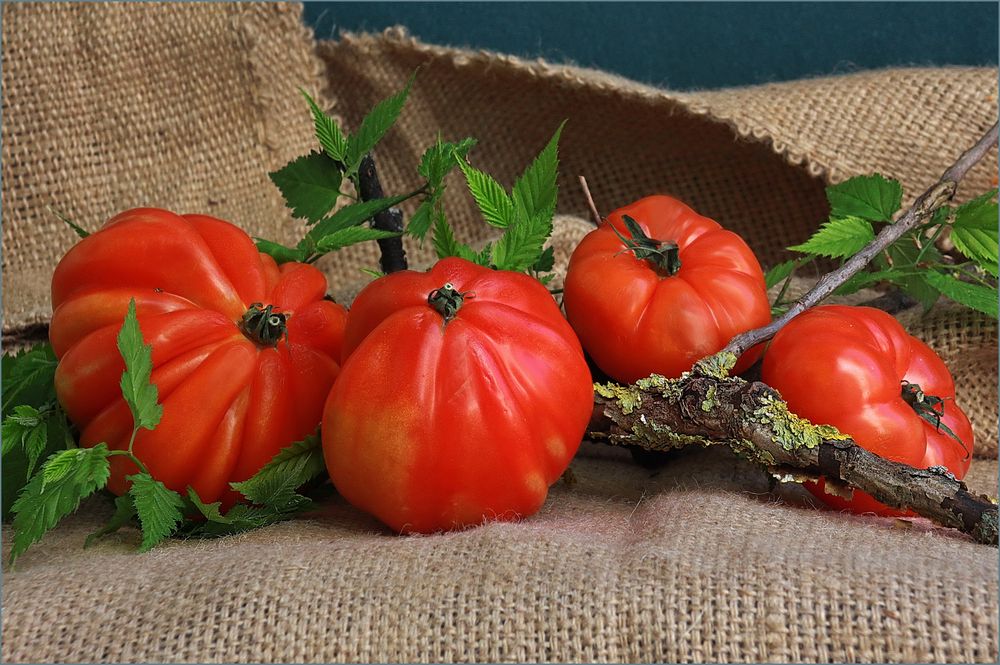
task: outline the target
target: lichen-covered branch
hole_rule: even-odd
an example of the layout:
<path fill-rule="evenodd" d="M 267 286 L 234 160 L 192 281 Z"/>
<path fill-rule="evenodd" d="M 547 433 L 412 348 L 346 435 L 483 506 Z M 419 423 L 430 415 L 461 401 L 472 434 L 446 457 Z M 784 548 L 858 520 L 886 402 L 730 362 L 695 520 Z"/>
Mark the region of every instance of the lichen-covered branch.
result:
<path fill-rule="evenodd" d="M 810 476 L 819 476 L 864 491 L 888 506 L 907 508 L 942 525 L 961 530 L 980 542 L 997 545 L 997 506 L 989 497 L 972 495 L 964 484 L 942 467 L 921 470 L 879 457 L 858 445 L 850 437 L 827 425 L 814 425 L 790 412 L 778 393 L 764 384 L 726 376 L 723 368 L 715 375 L 689 373 L 676 380 L 653 375 L 630 386 L 595 384 L 595 407 L 589 437 L 615 444 L 635 444 L 649 450 L 666 450 L 693 445 L 725 444 L 748 459 L 778 472 L 792 469 Z"/>
<path fill-rule="evenodd" d="M 377 239 L 381 254 L 380 265 L 382 272 L 388 274 L 407 269 L 408 266 L 402 237 Z M 358 175 L 359 195 L 363 201 L 375 200 L 385 196 L 377 171 L 374 160 L 371 155 L 366 155 L 359 164 Z M 381 230 L 401 233 L 404 229 L 402 212 L 397 208 L 390 208 L 374 215 L 372 227 Z"/>
<path fill-rule="evenodd" d="M 863 269 L 872 259 L 905 234 L 932 216 L 934 212 L 953 198 L 959 183 L 973 166 L 985 156 L 998 139 L 998 125 L 994 124 L 988 132 L 973 146 L 961 155 L 955 163 L 946 170 L 938 182 L 918 197 L 914 202 L 895 223 L 886 225 L 872 241 L 837 269 L 823 276 L 812 288 L 790 307 L 785 314 L 767 325 L 735 336 L 723 350 L 737 358 L 754 346 L 771 338 L 792 319 L 825 299 L 849 279 Z"/>

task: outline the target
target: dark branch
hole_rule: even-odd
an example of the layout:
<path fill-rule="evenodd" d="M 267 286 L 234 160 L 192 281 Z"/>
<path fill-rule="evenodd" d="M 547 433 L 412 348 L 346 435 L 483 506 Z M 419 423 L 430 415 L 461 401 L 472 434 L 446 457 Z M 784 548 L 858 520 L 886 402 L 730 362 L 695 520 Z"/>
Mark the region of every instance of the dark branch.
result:
<path fill-rule="evenodd" d="M 792 305 L 785 314 L 766 326 L 742 333 L 731 340 L 721 353 L 730 353 L 738 357 L 755 345 L 771 338 L 792 319 L 825 299 L 836 289 L 861 270 L 877 255 L 902 236 L 932 216 L 934 212 L 953 197 L 959 183 L 973 166 L 985 156 L 991 147 L 997 143 L 999 125 L 995 125 L 971 148 L 961 155 L 957 161 L 946 170 L 938 182 L 916 199 L 914 203 L 895 223 L 886 225 L 872 242 L 849 259 L 839 268 L 823 276 L 813 288 Z"/>
<path fill-rule="evenodd" d="M 380 265 L 382 272 L 387 274 L 408 269 L 406 254 L 401 237 L 377 239 L 381 252 Z M 367 154 L 361 161 L 358 172 L 359 195 L 364 202 L 385 197 L 372 156 Z M 401 233 L 404 228 L 402 212 L 397 208 L 390 208 L 375 215 L 372 221 L 372 227 L 376 229 Z"/>

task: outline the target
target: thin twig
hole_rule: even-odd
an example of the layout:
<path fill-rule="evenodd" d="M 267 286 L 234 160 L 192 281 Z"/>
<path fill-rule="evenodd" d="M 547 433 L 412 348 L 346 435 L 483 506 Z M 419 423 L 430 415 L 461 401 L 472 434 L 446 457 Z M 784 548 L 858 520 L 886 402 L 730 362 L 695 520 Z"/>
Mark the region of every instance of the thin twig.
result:
<path fill-rule="evenodd" d="M 603 220 L 595 204 L 585 177 L 581 175 L 579 179 L 591 216 L 591 218 L 595 225 L 599 227 Z"/>
<path fill-rule="evenodd" d="M 376 240 L 381 251 L 380 264 L 382 272 L 386 274 L 408 269 L 407 260 L 401 236 Z M 363 201 L 369 201 L 385 197 L 379 178 L 374 160 L 370 154 L 364 157 L 359 165 L 358 174 L 359 195 Z M 372 228 L 388 231 L 402 233 L 404 228 L 402 212 L 397 208 L 390 208 L 375 215 L 372 221 Z"/>
<path fill-rule="evenodd" d="M 905 234 L 933 215 L 935 211 L 951 199 L 955 194 L 958 184 L 973 166 L 983 158 L 998 139 L 998 125 L 994 124 L 990 130 L 971 148 L 961 155 L 957 161 L 946 170 L 938 182 L 920 196 L 898 221 L 883 228 L 873 241 L 849 259 L 839 268 L 823 276 L 814 287 L 793 304 L 785 314 L 765 326 L 742 333 L 733 338 L 722 351 L 738 357 L 757 344 L 770 339 L 793 318 L 822 301 L 841 285 L 864 268 L 872 259 Z"/>

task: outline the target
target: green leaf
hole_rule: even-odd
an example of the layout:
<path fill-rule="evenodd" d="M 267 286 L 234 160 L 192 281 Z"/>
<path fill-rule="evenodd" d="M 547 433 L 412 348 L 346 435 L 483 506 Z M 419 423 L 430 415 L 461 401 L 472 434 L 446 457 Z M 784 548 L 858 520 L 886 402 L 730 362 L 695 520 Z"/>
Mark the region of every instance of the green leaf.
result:
<path fill-rule="evenodd" d="M 172 534 L 183 519 L 184 502 L 179 494 L 169 489 L 161 482 L 153 478 L 146 472 L 129 476 L 127 480 L 131 482 L 129 493 L 133 498 L 136 511 L 142 527 L 142 541 L 139 551 L 144 552 L 149 550 Z"/>
<path fill-rule="evenodd" d="M 347 170 L 348 174 L 356 172 L 361 160 L 371 151 L 395 122 L 403 108 L 413 83 L 415 75 L 412 75 L 403 89 L 398 93 L 378 103 L 363 119 L 358 131 L 349 137 L 345 162 L 348 166 Z"/>
<path fill-rule="evenodd" d="M 927 283 L 945 296 L 959 303 L 977 311 L 984 313 L 994 318 L 998 318 L 998 289 L 964 282 L 952 276 L 931 269 L 923 276 Z"/>
<path fill-rule="evenodd" d="M 385 276 L 387 274 L 383 272 L 378 270 L 364 268 L 359 268 L 360 272 L 372 278 L 377 279 Z"/>
<path fill-rule="evenodd" d="M 314 122 L 315 136 L 326 153 L 333 159 L 342 163 L 346 163 L 347 139 L 334 119 L 324 112 L 307 92 L 300 88 L 300 92 L 305 98 L 310 108 Z"/>
<path fill-rule="evenodd" d="M 874 239 L 874 231 L 870 222 L 859 217 L 840 217 L 830 219 L 810 238 L 805 243 L 787 248 L 791 250 L 812 255 L 818 255 L 833 258 L 844 258 L 852 256 Z"/>
<path fill-rule="evenodd" d="M 102 442 L 91 448 L 81 448 L 58 453 L 49 459 L 22 490 L 12 509 L 15 515 L 13 524 L 14 534 L 10 558 L 11 565 L 32 544 L 40 540 L 44 533 L 53 528 L 63 517 L 76 510 L 81 500 L 105 486 L 110 475 L 107 446 Z M 49 467 L 57 458 L 62 467 L 58 473 L 52 473 Z"/>
<path fill-rule="evenodd" d="M 233 521 L 221 513 L 221 500 L 210 504 L 205 504 L 193 488 L 189 486 L 187 489 L 187 497 L 204 518 L 210 521 L 227 524 Z"/>
<path fill-rule="evenodd" d="M 769 269 L 764 276 L 767 290 L 788 278 L 796 268 L 798 264 L 798 260 L 790 260 L 778 264 Z"/>
<path fill-rule="evenodd" d="M 513 201 L 526 218 L 530 219 L 539 216 L 547 216 L 551 219 L 555 211 L 558 192 L 557 182 L 558 168 L 558 143 L 566 121 L 563 121 L 547 144 L 519 179 L 515 182 L 512 193 Z"/>
<path fill-rule="evenodd" d="M 455 143 L 443 142 L 439 136 L 437 142 L 425 151 L 418 167 L 418 173 L 427 180 L 432 189 L 439 188 L 447 174 L 457 165 L 463 163 L 467 154 L 476 143 L 476 139 L 467 138 Z"/>
<path fill-rule="evenodd" d="M 255 243 L 259 251 L 272 257 L 279 265 L 284 263 L 305 261 L 307 257 L 307 252 L 302 249 L 289 247 L 260 238 L 254 238 Z"/>
<path fill-rule="evenodd" d="M 841 218 L 856 217 L 878 222 L 888 222 L 901 206 L 902 187 L 898 181 L 890 180 L 879 174 L 857 176 L 839 184 L 827 187 L 826 194 L 831 207 L 831 217 Z"/>
<path fill-rule="evenodd" d="M 469 246 L 457 241 L 443 211 L 436 211 L 435 216 L 433 242 L 438 259 L 456 256 L 475 262 L 476 254 Z"/>
<path fill-rule="evenodd" d="M 263 508 L 240 504 L 235 506 L 225 515 L 219 515 L 220 519 L 207 519 L 202 522 L 189 522 L 184 524 L 184 535 L 188 537 L 209 538 L 215 538 L 233 535 L 260 528 L 289 519 L 295 513 L 278 511 L 272 508 Z M 206 508 L 210 513 L 216 504 L 207 504 Z"/>
<path fill-rule="evenodd" d="M 996 189 L 960 206 L 956 209 L 951 233 L 951 237 L 956 249 L 995 276 L 997 272 L 998 254 L 998 206 L 995 200 Z"/>
<path fill-rule="evenodd" d="M 49 414 L 41 412 L 37 409 L 28 405 L 19 405 L 14 408 L 13 413 L 7 416 L 0 427 L 0 436 L 2 436 L 2 454 L 6 457 L 16 445 L 23 449 L 27 458 L 27 464 L 26 477 L 30 476 L 38 459 L 45 451 L 47 447 L 49 425 L 48 420 Z"/>
<path fill-rule="evenodd" d="M 318 222 L 309 232 L 304 240 L 299 243 L 299 248 L 304 249 L 316 246 L 321 239 L 343 229 L 360 225 L 379 213 L 394 206 L 411 197 L 412 193 L 352 204 L 342 208 L 332 215 Z"/>
<path fill-rule="evenodd" d="M 883 281 L 889 280 L 893 278 L 900 279 L 905 276 L 899 271 L 892 269 L 869 272 L 865 270 L 854 275 L 834 291 L 834 295 L 849 295 L 855 293 L 861 289 L 877 283 Z"/>
<path fill-rule="evenodd" d="M 419 205 L 410 219 L 406 227 L 406 232 L 410 235 L 419 239 L 423 240 L 430 229 L 432 225 L 434 209 L 438 203 L 435 196 L 425 200 Z"/>
<path fill-rule="evenodd" d="M 46 206 L 50 212 L 54 215 L 61 221 L 70 227 L 77 235 L 81 239 L 88 237 L 90 233 L 63 214 L 61 213 L 51 206 Z"/>
<path fill-rule="evenodd" d="M 468 187 L 486 222 L 491 225 L 500 228 L 506 228 L 514 223 L 514 204 L 501 185 L 491 176 L 463 162 L 459 164 L 460 168 L 465 176 Z"/>
<path fill-rule="evenodd" d="M 359 226 L 355 226 L 338 230 L 319 239 L 316 244 L 318 251 L 325 253 L 341 249 L 360 242 L 401 236 L 402 233 Z"/>
<path fill-rule="evenodd" d="M 231 483 L 232 488 L 240 493 L 253 503 L 274 508 L 281 511 L 296 510 L 310 501 L 294 491 L 302 485 L 323 473 L 326 469 L 319 436 L 312 435 L 283 449 L 266 465 L 251 478 L 243 482 Z"/>
<path fill-rule="evenodd" d="M 84 548 L 88 548 L 97 540 L 116 532 L 129 523 L 132 518 L 136 516 L 136 510 L 133 498 L 130 494 L 125 494 L 115 498 L 115 512 L 105 526 L 87 536 L 84 543 Z"/>
<path fill-rule="evenodd" d="M 554 247 L 550 246 L 545 248 L 535 263 L 531 268 L 532 271 L 539 273 L 550 272 L 554 267 Z"/>
<path fill-rule="evenodd" d="M 50 344 L 40 344 L 16 355 L 4 355 L 2 359 L 2 392 L 2 410 L 5 415 L 20 396 L 29 401 L 49 401 L 55 399 L 54 376 L 58 362 Z"/>
<path fill-rule="evenodd" d="M 126 367 L 120 382 L 122 394 L 131 411 L 135 428 L 154 429 L 162 416 L 162 406 L 158 404 L 158 388 L 150 382 L 152 368 L 151 347 L 144 342 L 136 314 L 136 307 L 134 297 L 130 302 L 125 318 L 117 339 L 117 344 Z"/>
<path fill-rule="evenodd" d="M 541 256 L 544 244 L 548 239 L 551 233 L 551 216 L 542 213 L 525 221 L 520 221 L 508 229 L 500 239 L 493 244 L 491 259 L 493 266 L 497 269 L 519 272 L 528 270 Z"/>
<path fill-rule="evenodd" d="M 340 189 L 343 175 L 337 162 L 326 153 L 314 151 L 293 161 L 281 169 L 269 174 L 271 180 L 278 187 L 295 217 L 306 219 L 309 223 L 314 223 L 321 219 L 333 209 L 341 194 Z"/>

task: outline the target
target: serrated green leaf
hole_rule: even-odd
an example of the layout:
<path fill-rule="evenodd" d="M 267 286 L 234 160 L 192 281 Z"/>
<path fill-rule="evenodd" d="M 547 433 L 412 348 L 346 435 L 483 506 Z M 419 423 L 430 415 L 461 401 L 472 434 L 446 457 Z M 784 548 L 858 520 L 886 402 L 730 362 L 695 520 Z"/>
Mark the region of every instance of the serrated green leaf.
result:
<path fill-rule="evenodd" d="M 831 208 L 831 217 L 842 218 L 857 217 L 872 221 L 883 222 L 891 221 L 892 217 L 900 208 L 902 196 L 902 187 L 898 181 L 888 179 L 879 174 L 857 176 L 839 184 L 827 187 L 826 192 Z"/>
<path fill-rule="evenodd" d="M 184 502 L 179 494 L 169 489 L 161 482 L 155 479 L 146 472 L 128 476 L 127 480 L 131 483 L 129 493 L 133 499 L 135 507 L 142 529 L 142 540 L 139 551 L 146 552 L 173 534 L 183 519 Z"/>
<path fill-rule="evenodd" d="M 383 272 L 378 270 L 364 268 L 359 268 L 360 272 L 370 277 L 377 279 L 385 276 L 387 274 Z"/>
<path fill-rule="evenodd" d="M 764 276 L 765 280 L 766 288 L 769 289 L 773 286 L 783 281 L 791 275 L 798 265 L 798 261 L 794 260 L 790 260 L 777 264 L 767 271 Z"/>
<path fill-rule="evenodd" d="M 54 384 L 54 375 L 58 363 L 50 344 L 42 344 L 15 355 L 3 355 L 2 360 L 2 411 L 5 415 L 16 404 L 19 397 L 34 401 L 49 401 L 55 399 Z"/>
<path fill-rule="evenodd" d="M 423 240 L 430 229 L 432 225 L 434 209 L 438 202 L 433 198 L 428 198 L 419 205 L 410 219 L 406 227 L 406 232 L 413 237 Z"/>
<path fill-rule="evenodd" d="M 284 263 L 305 261 L 307 257 L 307 253 L 302 249 L 289 247 L 260 238 L 254 238 L 256 246 L 259 251 L 272 257 L 279 265 Z"/>
<path fill-rule="evenodd" d="M 551 271 L 554 267 L 554 246 L 546 247 L 530 269 L 535 272 L 542 273 Z"/>
<path fill-rule="evenodd" d="M 899 271 L 891 269 L 871 272 L 865 271 L 860 272 L 854 275 L 834 291 L 834 295 L 849 295 L 855 293 L 861 289 L 894 277 L 898 278 L 902 277 Z"/>
<path fill-rule="evenodd" d="M 189 522 L 184 524 L 184 533 L 185 537 L 208 538 L 218 538 L 241 533 L 261 528 L 276 523 L 290 519 L 294 514 L 290 512 L 282 512 L 269 508 L 250 506 L 241 504 L 233 507 L 219 520 L 207 519 L 201 522 Z"/>
<path fill-rule="evenodd" d="M 84 548 L 88 548 L 97 540 L 116 532 L 128 524 L 133 517 L 136 516 L 136 510 L 133 498 L 128 493 L 115 498 L 115 512 L 109 520 L 107 524 L 98 530 L 88 535 L 84 543 Z"/>
<path fill-rule="evenodd" d="M 528 270 L 539 258 L 543 250 L 543 246 L 551 234 L 551 217 L 543 212 L 523 222 L 519 221 L 507 230 L 501 238 L 495 242 L 492 248 L 491 262 L 496 269 L 520 272 Z"/>
<path fill-rule="evenodd" d="M 386 238 L 399 237 L 402 233 L 359 226 L 355 226 L 338 230 L 317 240 L 316 245 L 319 251 L 325 253 L 334 251 L 361 242 Z"/>
<path fill-rule="evenodd" d="M 948 298 L 977 311 L 984 313 L 994 318 L 998 318 L 998 289 L 964 282 L 952 276 L 933 270 L 926 272 L 923 276 L 927 283 Z"/>
<path fill-rule="evenodd" d="M 221 500 L 210 504 L 205 504 L 193 488 L 189 486 L 187 489 L 187 494 L 188 498 L 194 506 L 204 518 L 210 521 L 226 524 L 232 523 L 232 519 L 221 514 Z"/>
<path fill-rule="evenodd" d="M 40 472 L 42 477 L 42 485 L 61 482 L 70 472 L 80 457 L 79 449 L 65 449 L 57 452 L 50 456 Z"/>
<path fill-rule="evenodd" d="M 998 206 L 994 199 L 997 190 L 993 190 L 956 208 L 951 234 L 951 238 L 957 250 L 995 276 L 997 272 L 998 252 Z"/>
<path fill-rule="evenodd" d="M 433 242 L 438 258 L 445 258 L 454 256 L 475 262 L 476 254 L 470 247 L 457 241 L 443 211 L 434 211 L 434 225 Z"/>
<path fill-rule="evenodd" d="M 105 443 L 100 443 L 93 447 L 60 452 L 47 460 L 40 471 L 34 475 L 21 492 L 12 509 L 15 515 L 13 524 L 14 534 L 10 558 L 11 565 L 32 544 L 36 542 L 65 516 L 76 510 L 82 500 L 105 486 L 110 475 L 108 456 L 109 451 Z M 49 473 L 49 465 L 57 458 L 66 466 L 57 474 Z"/>
<path fill-rule="evenodd" d="M 414 81 L 414 76 L 411 76 L 403 90 L 380 102 L 364 117 L 358 131 L 349 137 L 345 161 L 348 166 L 347 173 L 352 173 L 356 172 L 361 160 L 368 154 L 383 137 L 396 120 L 402 110 Z"/>
<path fill-rule="evenodd" d="M 23 448 L 27 461 L 27 467 L 25 477 L 30 477 L 37 461 L 47 448 L 48 436 L 48 415 L 29 405 L 19 405 L 13 408 L 13 412 L 4 419 L 0 431 L 2 438 L 2 453 L 5 459 L 15 447 Z"/>
<path fill-rule="evenodd" d="M 304 89 L 299 90 L 305 98 L 310 108 L 314 122 L 314 130 L 316 138 L 326 153 L 336 161 L 346 164 L 347 139 L 334 119 L 324 112 L 310 95 Z"/>
<path fill-rule="evenodd" d="M 120 382 L 122 394 L 131 411 L 135 428 L 154 429 L 162 416 L 162 407 L 158 402 L 158 388 L 150 382 L 152 367 L 151 346 L 144 343 L 143 338 L 136 314 L 136 307 L 134 297 L 130 302 L 125 318 L 117 339 L 117 345 L 126 367 Z"/>
<path fill-rule="evenodd" d="M 315 247 L 321 239 L 343 229 L 353 227 L 362 224 L 377 214 L 396 205 L 410 197 L 413 194 L 405 194 L 396 196 L 355 203 L 342 208 L 332 215 L 318 222 L 309 232 L 304 240 L 299 243 L 299 248 Z"/>
<path fill-rule="evenodd" d="M 325 152 L 314 151 L 289 163 L 283 168 L 269 174 L 270 179 L 280 190 L 294 217 L 306 219 L 310 223 L 315 223 L 329 213 L 335 206 L 341 194 L 340 189 L 343 175 L 337 162 Z"/>
<path fill-rule="evenodd" d="M 467 138 L 455 143 L 443 142 L 439 137 L 436 143 L 425 151 L 418 166 L 418 173 L 427 180 L 432 190 L 439 188 L 447 174 L 456 166 L 464 161 L 467 154 L 476 143 L 476 139 Z"/>
<path fill-rule="evenodd" d="M 468 188 L 477 204 L 486 222 L 494 227 L 506 228 L 514 224 L 514 203 L 500 184 L 491 176 L 462 161 L 459 165 L 465 177 Z"/>
<path fill-rule="evenodd" d="M 274 458 L 251 478 L 245 481 L 231 484 L 232 488 L 239 492 L 251 502 L 259 505 L 272 507 L 280 511 L 296 510 L 310 501 L 295 492 L 299 487 L 323 473 L 326 469 L 318 434 L 294 443 L 280 451 Z"/>
<path fill-rule="evenodd" d="M 562 121 L 548 143 L 515 183 L 512 192 L 512 198 L 515 205 L 523 214 L 526 219 L 543 216 L 553 217 L 556 206 L 558 191 L 557 183 L 558 169 L 558 143 L 566 121 Z"/>
<path fill-rule="evenodd" d="M 844 258 L 852 256 L 874 239 L 874 231 L 870 222 L 859 217 L 838 217 L 828 221 L 810 238 L 805 243 L 787 248 L 791 250 L 812 255 L 818 255 L 833 258 Z"/>

